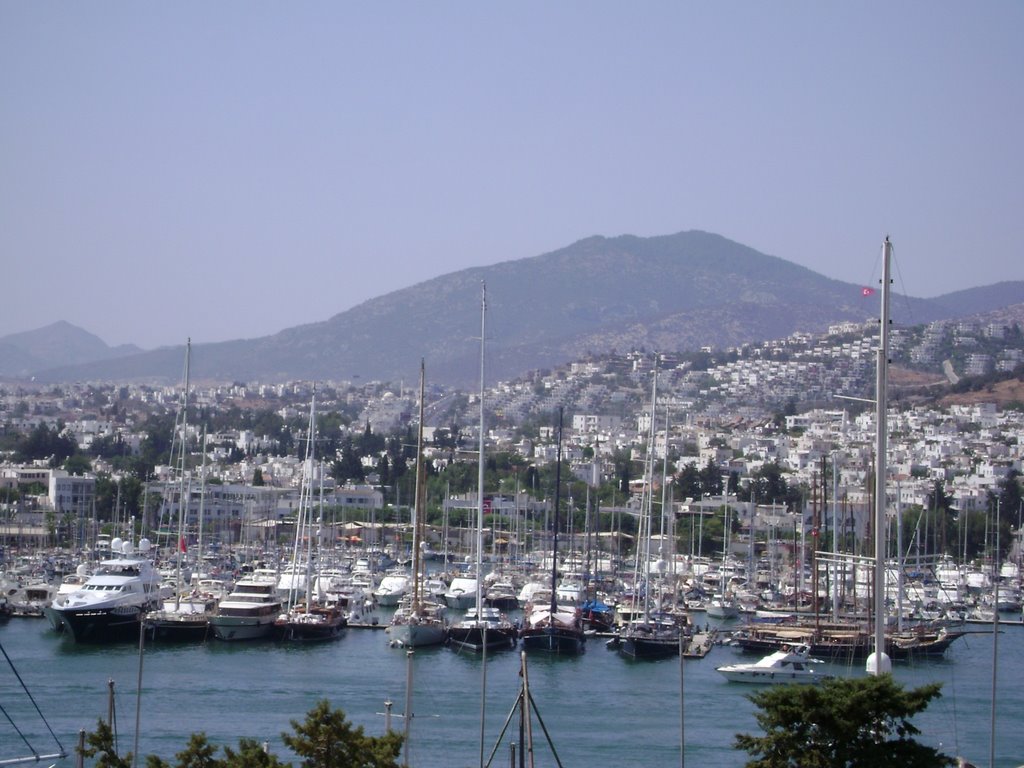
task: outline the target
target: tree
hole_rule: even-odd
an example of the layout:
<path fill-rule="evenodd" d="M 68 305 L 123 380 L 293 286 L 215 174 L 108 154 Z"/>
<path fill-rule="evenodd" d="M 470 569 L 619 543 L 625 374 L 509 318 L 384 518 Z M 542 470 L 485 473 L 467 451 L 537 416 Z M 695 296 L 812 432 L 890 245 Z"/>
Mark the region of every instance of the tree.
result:
<path fill-rule="evenodd" d="M 396 768 L 404 737 L 391 731 L 381 737 L 365 736 L 362 727 L 353 727 L 341 710 L 332 710 L 327 700 L 321 700 L 307 715 L 305 722 L 290 721 L 295 735 L 282 734 L 283 742 L 303 759 L 302 768 Z"/>
<path fill-rule="evenodd" d="M 84 746 L 81 750 L 81 754 L 87 758 L 96 758 L 94 768 L 131 768 L 132 762 L 131 752 L 122 758 L 117 754 L 114 734 L 110 724 L 102 720 L 98 721 L 96 731 L 87 735 Z"/>
<path fill-rule="evenodd" d="M 904 768 L 931 768 L 955 763 L 949 756 L 916 741 L 919 731 L 908 719 L 926 708 L 929 702 L 940 695 L 941 684 L 932 684 L 906 691 L 888 675 L 859 678 L 826 680 L 820 685 L 787 685 L 752 694 L 748 697 L 761 711 L 755 716 L 765 735 L 736 734 L 735 746 L 753 756 L 745 768 L 882 768 L 889 766 Z"/>
<path fill-rule="evenodd" d="M 702 496 L 701 477 L 700 472 L 695 463 L 691 461 L 686 464 L 678 474 L 676 481 L 677 496 L 682 499 L 690 498 L 697 499 Z"/>
<path fill-rule="evenodd" d="M 62 434 L 64 428 L 62 423 L 58 422 L 57 426 L 51 429 L 44 423 L 40 423 L 27 435 L 18 442 L 15 458 L 19 461 L 27 462 L 35 460 L 49 458 L 51 468 L 59 467 L 62 463 L 76 452 L 78 448 L 76 441 L 69 435 Z"/>
<path fill-rule="evenodd" d="M 92 471 L 92 466 L 87 454 L 82 453 L 75 453 L 64 460 L 63 469 L 72 475 L 84 475 Z"/>
<path fill-rule="evenodd" d="M 256 487 L 264 486 L 264 480 L 262 470 L 260 467 L 256 467 L 253 474 L 252 485 Z"/>
<path fill-rule="evenodd" d="M 404 739 L 400 733 L 390 732 L 380 737 L 366 736 L 362 727 L 353 726 L 340 709 L 334 711 L 326 700 L 322 700 L 308 713 L 304 722 L 290 721 L 294 734 L 282 733 L 282 739 L 286 746 L 302 759 L 301 768 L 398 768 L 398 759 Z M 225 746 L 223 759 L 217 758 L 217 748 L 209 742 L 205 733 L 192 734 L 185 748 L 175 755 L 176 762 L 170 763 L 157 756 L 149 755 L 146 759 L 146 768 L 288 768 L 289 764 L 266 752 L 257 740 L 250 738 L 240 738 L 237 751 Z M 85 758 L 95 758 L 94 768 L 132 768 L 132 753 L 118 757 L 113 731 L 109 724 L 100 719 L 95 732 L 87 735 L 86 746 L 80 751 Z"/>
<path fill-rule="evenodd" d="M 216 757 L 216 747 L 209 743 L 205 733 L 193 733 L 185 749 L 176 754 L 175 768 L 218 768 L 222 764 Z M 170 768 L 169 764 L 158 757 L 149 755 L 146 762 L 147 768 Z"/>
<path fill-rule="evenodd" d="M 703 495 L 707 497 L 714 496 L 721 496 L 723 489 L 723 478 L 721 470 L 716 466 L 713 460 L 709 458 L 706 465 L 700 471 L 700 481 Z"/>

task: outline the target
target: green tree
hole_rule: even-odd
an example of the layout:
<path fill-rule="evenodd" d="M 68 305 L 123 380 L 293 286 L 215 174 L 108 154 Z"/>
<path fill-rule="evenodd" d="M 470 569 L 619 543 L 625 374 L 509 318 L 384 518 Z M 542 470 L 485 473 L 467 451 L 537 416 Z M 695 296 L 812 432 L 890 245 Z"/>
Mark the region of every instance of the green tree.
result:
<path fill-rule="evenodd" d="M 332 463 L 331 473 L 334 478 L 342 483 L 352 480 L 360 482 L 365 478 L 365 473 L 361 463 L 360 455 L 355 448 L 350 437 L 346 437 L 342 442 L 339 459 Z"/>
<path fill-rule="evenodd" d="M 256 467 L 253 474 L 252 485 L 255 487 L 264 486 L 264 480 L 262 471 L 260 467 Z"/>
<path fill-rule="evenodd" d="M 87 758 L 95 758 L 94 768 L 131 768 L 132 762 L 132 754 L 130 753 L 121 758 L 117 753 L 115 739 L 113 731 L 110 725 L 101 719 L 97 724 L 97 730 L 86 735 L 85 745 L 81 750 L 81 754 Z"/>
<path fill-rule="evenodd" d="M 701 484 L 701 476 L 699 471 L 695 462 L 688 462 L 679 473 L 675 481 L 676 485 L 676 496 L 680 499 L 699 499 L 702 493 Z"/>
<path fill-rule="evenodd" d="M 73 437 L 62 434 L 64 427 L 59 421 L 55 427 L 51 428 L 44 423 L 40 423 L 28 434 L 18 442 L 15 457 L 18 461 L 27 462 L 42 459 L 49 459 L 51 468 L 58 467 L 77 451 L 77 444 Z"/>
<path fill-rule="evenodd" d="M 403 741 L 402 734 L 390 732 L 380 737 L 366 736 L 362 727 L 354 727 L 340 710 L 333 710 L 324 699 L 307 713 L 305 722 L 291 721 L 294 733 L 281 733 L 282 739 L 286 746 L 302 759 L 301 768 L 397 768 Z M 176 754 L 174 764 L 154 755 L 146 757 L 146 768 L 286 768 L 289 764 L 264 751 L 260 743 L 252 738 L 240 738 L 237 751 L 225 745 L 223 759 L 217 758 L 217 748 L 210 743 L 205 733 L 192 734 L 185 748 Z M 88 734 L 81 754 L 86 758 L 94 758 L 93 768 L 132 768 L 132 753 L 122 757 L 117 754 L 115 737 L 110 725 L 100 719 L 95 732 Z"/>
<path fill-rule="evenodd" d="M 239 747 L 237 753 L 229 747 L 224 747 L 225 757 L 221 764 L 225 768 L 280 768 L 288 764 L 280 762 L 277 757 L 265 751 L 262 746 L 257 740 L 249 738 L 242 738 L 239 742 Z"/>
<path fill-rule="evenodd" d="M 91 472 L 92 466 L 88 456 L 84 453 L 76 452 L 65 460 L 62 468 L 70 474 L 80 476 Z"/>
<path fill-rule="evenodd" d="M 322 700 L 308 713 L 305 722 L 290 721 L 295 734 L 282 734 L 283 742 L 297 755 L 303 758 L 302 768 L 397 768 L 403 739 L 400 734 L 390 732 L 381 737 L 366 736 L 362 727 L 354 727 L 347 719 L 341 710 L 332 710 L 327 700 Z"/>
<path fill-rule="evenodd" d="M 723 477 L 722 472 L 715 464 L 713 460 L 709 458 L 706 465 L 700 471 L 700 480 L 702 492 L 705 497 L 720 496 L 723 491 Z"/>
<path fill-rule="evenodd" d="M 909 690 L 903 689 L 888 675 L 826 680 L 820 686 L 788 685 L 752 694 L 748 697 L 759 709 L 756 719 L 766 735 L 736 734 L 735 746 L 754 757 L 744 765 L 749 768 L 932 768 L 955 763 L 949 756 L 916 741 L 919 730 L 909 721 L 912 716 L 924 710 L 932 699 L 940 696 L 940 684 L 932 684 Z"/>
<path fill-rule="evenodd" d="M 217 748 L 210 744 L 205 733 L 193 733 L 185 749 L 176 754 L 177 761 L 173 768 L 218 768 L 223 764 L 216 757 Z M 158 757 L 151 755 L 146 760 L 147 768 L 170 768 L 169 764 Z"/>

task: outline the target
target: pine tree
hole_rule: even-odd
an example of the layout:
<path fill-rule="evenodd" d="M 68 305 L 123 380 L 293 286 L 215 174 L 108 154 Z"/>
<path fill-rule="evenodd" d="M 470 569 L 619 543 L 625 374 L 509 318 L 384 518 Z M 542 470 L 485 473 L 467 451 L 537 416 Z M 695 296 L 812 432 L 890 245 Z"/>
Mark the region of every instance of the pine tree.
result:
<path fill-rule="evenodd" d="M 925 709 L 930 701 L 940 695 L 940 684 L 932 684 L 906 691 L 887 675 L 828 680 L 818 685 L 787 685 L 752 694 L 748 697 L 761 711 L 755 716 L 765 735 L 736 734 L 735 746 L 753 756 L 745 768 L 934 768 L 955 763 L 950 757 L 915 740 L 919 730 L 910 723 L 910 718 Z"/>

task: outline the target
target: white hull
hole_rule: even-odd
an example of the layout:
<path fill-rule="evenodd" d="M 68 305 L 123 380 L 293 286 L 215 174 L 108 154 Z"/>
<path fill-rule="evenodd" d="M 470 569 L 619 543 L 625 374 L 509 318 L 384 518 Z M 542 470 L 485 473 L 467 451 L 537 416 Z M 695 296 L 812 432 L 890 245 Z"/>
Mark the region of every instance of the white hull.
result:
<path fill-rule="evenodd" d="M 392 624 L 388 629 L 392 642 L 405 647 L 419 647 L 443 644 L 446 638 L 447 629 L 443 623 L 428 622 L 412 624 L 408 623 L 398 624 Z"/>
<path fill-rule="evenodd" d="M 210 627 L 215 637 L 221 640 L 230 641 L 249 640 L 267 637 L 273 632 L 276 615 L 255 617 L 217 616 L 210 618 Z"/>

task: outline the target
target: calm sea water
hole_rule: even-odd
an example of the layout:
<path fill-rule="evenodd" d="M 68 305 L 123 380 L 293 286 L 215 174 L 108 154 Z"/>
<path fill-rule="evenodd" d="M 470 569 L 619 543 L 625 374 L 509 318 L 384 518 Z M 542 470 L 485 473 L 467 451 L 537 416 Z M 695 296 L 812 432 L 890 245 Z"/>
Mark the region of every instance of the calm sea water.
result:
<path fill-rule="evenodd" d="M 410 665 L 414 691 L 409 760 L 417 768 L 479 765 L 480 743 L 481 659 L 444 648 L 416 650 L 409 665 L 404 650 L 390 647 L 385 632 L 351 629 L 338 642 L 310 645 L 206 643 L 199 645 L 148 645 L 143 656 L 139 752 L 170 758 L 185 745 L 190 733 L 204 731 L 214 743 L 234 745 L 241 736 L 265 740 L 280 758 L 296 762 L 280 738 L 322 698 L 372 735 L 383 733 L 385 700 L 393 701 L 394 727 L 401 730 Z M 731 647 L 716 647 L 705 660 L 687 660 L 681 689 L 679 660 L 628 662 L 597 638 L 579 658 L 528 657 L 529 688 L 563 765 L 680 766 L 680 702 L 684 702 L 685 764 L 705 768 L 742 766 L 748 756 L 731 748 L 736 732 L 758 733 L 747 685 L 726 682 L 714 669 L 740 656 Z M 108 680 L 114 680 L 117 731 L 121 752 L 133 749 L 140 659 L 137 646 L 84 647 L 51 632 L 43 620 L 14 619 L 0 626 L 0 642 L 66 750 L 73 754 L 79 729 L 93 730 L 108 708 Z M 943 697 L 915 720 L 923 741 L 988 766 L 992 685 L 992 636 L 974 633 L 957 641 L 943 659 L 895 664 L 896 679 L 909 687 L 935 681 L 943 683 Z M 996 735 L 996 766 L 1011 768 L 1024 763 L 1024 730 L 1019 726 L 1024 704 L 1024 627 L 1007 625 L 999 638 Z M 484 752 L 489 755 L 515 703 L 521 685 L 519 652 L 514 650 L 488 656 Z M 5 662 L 0 661 L 0 687 L 4 709 L 40 754 L 56 751 L 44 726 Z M 0 723 L 0 760 L 29 753 L 24 743 L 6 718 Z M 539 725 L 533 725 L 537 765 L 555 765 Z M 515 721 L 499 744 L 492 766 L 509 765 L 509 743 L 517 736 Z M 831 674 L 864 675 L 860 666 L 827 665 Z M 63 767 L 74 766 L 73 757 L 57 763 Z"/>

